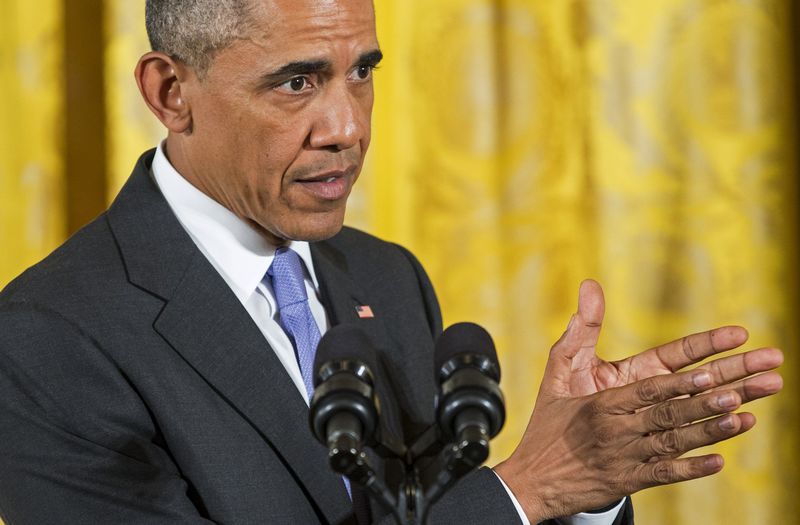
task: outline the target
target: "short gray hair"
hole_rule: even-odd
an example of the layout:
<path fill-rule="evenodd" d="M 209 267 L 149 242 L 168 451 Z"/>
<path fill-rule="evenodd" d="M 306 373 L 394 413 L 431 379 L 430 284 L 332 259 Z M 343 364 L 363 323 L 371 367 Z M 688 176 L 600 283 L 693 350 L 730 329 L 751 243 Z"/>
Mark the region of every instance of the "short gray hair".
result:
<path fill-rule="evenodd" d="M 201 79 L 210 65 L 216 52 L 226 48 L 235 40 L 245 36 L 250 26 L 253 8 L 251 0 L 146 0 L 145 15 L 146 28 L 152 49 L 166 54 L 181 61 L 195 69 Z"/>

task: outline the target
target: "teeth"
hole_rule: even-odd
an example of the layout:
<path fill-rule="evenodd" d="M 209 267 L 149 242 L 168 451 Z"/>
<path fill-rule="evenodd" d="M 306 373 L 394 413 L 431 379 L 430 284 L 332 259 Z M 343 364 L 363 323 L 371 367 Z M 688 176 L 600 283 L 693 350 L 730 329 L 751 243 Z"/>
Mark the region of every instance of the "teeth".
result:
<path fill-rule="evenodd" d="M 324 182 L 330 183 L 335 181 L 336 179 L 336 177 L 330 177 Z"/>

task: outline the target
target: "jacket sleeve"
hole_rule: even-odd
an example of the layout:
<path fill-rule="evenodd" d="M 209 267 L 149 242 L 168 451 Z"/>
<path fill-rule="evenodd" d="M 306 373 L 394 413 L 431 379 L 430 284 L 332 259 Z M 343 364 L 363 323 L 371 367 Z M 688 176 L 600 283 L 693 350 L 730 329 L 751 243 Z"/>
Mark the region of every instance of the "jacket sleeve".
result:
<path fill-rule="evenodd" d="M 157 431 L 142 401 L 119 369 L 90 337 L 57 313 L 26 304 L 17 303 L 0 306 L 0 515 L 8 525 L 71 523 L 212 523 L 202 518 L 190 497 L 191 489 L 182 478 L 167 452 L 153 441 Z"/>

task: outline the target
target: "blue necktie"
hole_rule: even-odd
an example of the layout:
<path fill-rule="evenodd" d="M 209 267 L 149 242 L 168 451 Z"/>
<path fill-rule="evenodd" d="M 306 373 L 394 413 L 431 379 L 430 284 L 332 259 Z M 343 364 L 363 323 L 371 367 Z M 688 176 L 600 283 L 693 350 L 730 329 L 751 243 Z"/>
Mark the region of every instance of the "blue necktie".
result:
<path fill-rule="evenodd" d="M 305 283 L 302 263 L 300 257 L 293 250 L 286 248 L 279 248 L 276 252 L 268 273 L 272 280 L 273 290 L 275 294 L 282 328 L 289 337 L 294 345 L 301 373 L 309 401 L 313 395 L 313 367 L 316 349 L 320 339 L 320 332 L 309 306 Z"/>
<path fill-rule="evenodd" d="M 317 346 L 321 337 L 320 332 L 309 306 L 305 283 L 302 261 L 296 252 L 288 248 L 283 247 L 277 249 L 272 264 L 267 272 L 272 281 L 272 286 L 277 302 L 281 326 L 292 341 L 295 348 L 301 373 L 309 400 L 312 398 L 314 390 L 313 383 L 313 368 Z M 352 495 L 349 480 L 343 477 L 348 495 Z"/>

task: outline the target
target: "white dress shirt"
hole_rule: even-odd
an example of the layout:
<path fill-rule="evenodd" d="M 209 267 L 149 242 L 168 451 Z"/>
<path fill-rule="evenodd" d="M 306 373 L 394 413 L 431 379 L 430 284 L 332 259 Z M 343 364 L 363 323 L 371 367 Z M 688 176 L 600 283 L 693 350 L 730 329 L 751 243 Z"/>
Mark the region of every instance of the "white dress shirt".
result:
<path fill-rule="evenodd" d="M 271 245 L 259 232 L 232 212 L 196 188 L 177 172 L 166 157 L 161 143 L 158 148 L 151 168 L 156 182 L 180 223 L 200 250 L 225 281 L 247 311 L 284 367 L 304 400 L 309 402 L 303 380 L 292 343 L 279 324 L 277 302 L 269 280 L 264 278 L 274 258 L 276 247 Z M 305 282 L 311 310 L 322 335 L 328 330 L 329 322 L 319 298 L 319 288 L 311 257 L 310 248 L 307 242 L 291 241 L 288 246 L 299 255 L 305 266 Z"/>
<path fill-rule="evenodd" d="M 260 330 L 293 381 L 301 397 L 308 403 L 305 387 L 292 343 L 279 324 L 277 302 L 269 280 L 264 278 L 273 260 L 276 249 L 256 230 L 229 210 L 197 189 L 177 172 L 165 155 L 163 141 L 157 149 L 152 166 L 154 179 L 178 220 L 199 249 L 221 276 L 242 304 Z M 305 266 L 305 283 L 312 313 L 322 334 L 328 330 L 329 324 L 325 310 L 319 298 L 319 289 L 308 242 L 292 241 L 287 245 L 299 255 Z M 624 502 L 620 502 L 616 508 L 601 514 L 580 514 L 559 520 L 564 525 L 610 525 Z M 517 510 L 524 525 L 531 525 L 514 495 L 498 476 Z"/>

